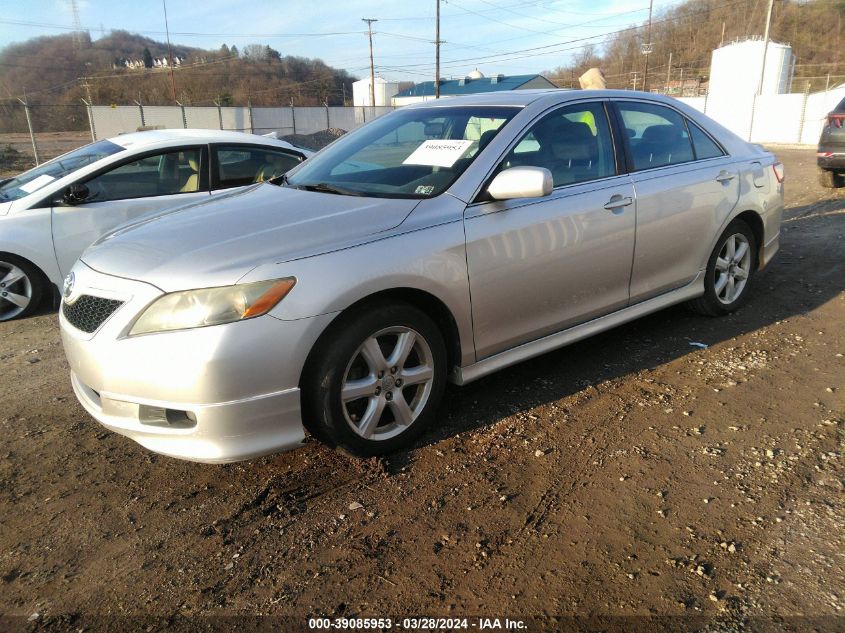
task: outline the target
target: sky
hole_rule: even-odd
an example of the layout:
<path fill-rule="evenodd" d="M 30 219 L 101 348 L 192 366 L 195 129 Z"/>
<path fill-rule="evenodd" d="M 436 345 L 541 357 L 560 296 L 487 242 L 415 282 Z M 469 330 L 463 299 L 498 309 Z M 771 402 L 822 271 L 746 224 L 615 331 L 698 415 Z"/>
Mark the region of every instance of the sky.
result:
<path fill-rule="evenodd" d="M 389 80 L 424 81 L 434 78 L 435 0 L 366 2 L 358 0 L 167 0 L 167 15 L 172 43 L 216 50 L 224 43 L 242 48 L 249 43 L 266 43 L 283 54 L 316 58 L 363 78 L 369 71 L 367 27 L 362 18 L 379 19 L 373 25 L 376 74 Z M 441 0 L 441 77 L 462 77 L 476 68 L 486 75 L 536 73 L 566 64 L 577 50 L 589 42 L 600 44 L 605 35 L 648 20 L 648 0 L 528 0 Z M 123 29 L 165 41 L 165 22 L 162 0 L 76 0 L 81 24 L 95 40 L 112 29 Z M 74 23 L 70 0 L 0 0 L 0 48 L 35 37 L 72 32 Z M 679 0 L 657 0 L 655 12 Z"/>

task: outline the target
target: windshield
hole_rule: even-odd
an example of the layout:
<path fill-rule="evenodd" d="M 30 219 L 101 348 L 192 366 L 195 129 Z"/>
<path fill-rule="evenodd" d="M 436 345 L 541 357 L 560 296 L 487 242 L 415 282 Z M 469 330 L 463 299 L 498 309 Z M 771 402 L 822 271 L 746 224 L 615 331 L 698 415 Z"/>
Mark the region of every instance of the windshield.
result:
<path fill-rule="evenodd" d="M 2 184 L 0 188 L 0 202 L 16 200 L 32 193 L 52 182 L 103 158 L 126 149 L 110 141 L 103 140 L 79 148 L 23 173 Z"/>
<path fill-rule="evenodd" d="M 396 198 L 427 198 L 437 196 L 448 188 L 504 126 L 520 109 L 515 107 L 465 106 L 402 109 L 380 118 L 346 137 L 340 139 L 330 147 L 306 161 L 284 180 L 287 186 L 336 194 Z"/>

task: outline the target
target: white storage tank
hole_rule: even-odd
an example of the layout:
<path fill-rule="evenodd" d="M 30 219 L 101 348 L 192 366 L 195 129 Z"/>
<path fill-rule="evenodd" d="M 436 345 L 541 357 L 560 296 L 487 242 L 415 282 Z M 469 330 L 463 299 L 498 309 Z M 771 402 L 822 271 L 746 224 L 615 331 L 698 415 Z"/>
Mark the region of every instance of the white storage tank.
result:
<path fill-rule="evenodd" d="M 371 104 L 370 82 L 370 78 L 367 77 L 353 83 L 353 106 L 390 106 L 392 102 L 392 97 L 399 92 L 399 83 L 388 81 L 380 77 L 375 77 L 375 104 Z"/>
<path fill-rule="evenodd" d="M 716 98 L 756 94 L 760 80 L 760 74 L 763 61 L 764 42 L 760 40 L 748 40 L 730 44 L 714 50 L 712 54 L 708 96 Z M 783 94 L 789 91 L 793 66 L 793 57 L 790 45 L 769 42 L 766 57 L 761 95 Z"/>

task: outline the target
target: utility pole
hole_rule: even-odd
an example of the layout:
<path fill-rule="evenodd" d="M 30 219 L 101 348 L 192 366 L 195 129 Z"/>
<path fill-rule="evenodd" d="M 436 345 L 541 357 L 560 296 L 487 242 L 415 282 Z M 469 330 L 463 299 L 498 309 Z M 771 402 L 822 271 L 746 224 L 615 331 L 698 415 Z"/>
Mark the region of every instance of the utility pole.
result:
<path fill-rule="evenodd" d="M 672 64 L 672 58 L 673 54 L 670 50 L 669 56 L 667 73 L 666 86 L 666 94 L 669 94 L 670 90 L 670 84 Z"/>
<path fill-rule="evenodd" d="M 440 87 L 439 83 L 440 75 L 440 43 L 441 45 L 440 36 L 440 0 L 436 0 L 436 29 L 435 52 L 435 99 L 440 99 Z"/>
<path fill-rule="evenodd" d="M 372 32 L 372 23 L 378 21 L 377 19 L 367 18 L 362 18 L 362 21 L 367 22 L 368 26 L 369 47 L 370 57 L 370 80 L 371 106 L 375 107 L 375 85 L 373 49 Z"/>
<path fill-rule="evenodd" d="M 169 65 L 171 82 L 173 102 L 177 102 L 177 96 L 174 72 L 172 49 L 169 34 L 169 27 L 167 17 L 166 0 L 162 0 L 164 9 L 164 13 L 168 48 L 169 58 Z"/>
<path fill-rule="evenodd" d="M 638 71 L 633 71 L 630 73 L 632 76 L 633 90 L 636 91 L 637 89 Z"/>
<path fill-rule="evenodd" d="M 773 10 L 774 0 L 769 0 L 766 25 L 765 27 L 764 44 L 760 76 L 757 93 L 757 95 L 761 95 L 762 93 L 767 52 L 770 33 L 770 28 Z"/>
<path fill-rule="evenodd" d="M 88 116 L 90 129 L 92 138 L 92 142 L 96 142 L 96 133 L 92 110 L 93 101 L 92 101 L 89 82 L 87 77 L 85 77 L 83 85 L 87 98 L 87 102 L 84 98 L 82 101 L 86 106 L 86 111 Z"/>
<path fill-rule="evenodd" d="M 18 98 L 18 101 L 24 106 L 26 121 L 27 123 L 32 145 L 34 157 L 36 165 L 40 165 L 40 158 L 31 119 L 29 106 L 26 97 L 26 93 L 24 88 L 24 99 Z"/>
<path fill-rule="evenodd" d="M 643 53 L 645 56 L 645 65 L 643 75 L 643 90 L 647 92 L 648 88 L 647 82 L 648 76 L 649 56 L 652 51 L 652 47 L 650 35 L 651 33 L 652 20 L 653 0 L 650 0 L 649 11 L 648 25 L 647 27 L 646 42 L 643 47 Z"/>

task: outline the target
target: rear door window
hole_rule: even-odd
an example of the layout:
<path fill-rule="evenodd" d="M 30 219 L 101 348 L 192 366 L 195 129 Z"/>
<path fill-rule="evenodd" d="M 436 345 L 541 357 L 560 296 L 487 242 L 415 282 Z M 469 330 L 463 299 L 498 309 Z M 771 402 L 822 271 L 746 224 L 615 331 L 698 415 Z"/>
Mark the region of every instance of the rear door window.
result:
<path fill-rule="evenodd" d="M 683 117 L 678 113 L 670 108 L 656 104 L 648 103 L 620 101 L 617 105 L 623 122 L 634 165 L 636 171 L 690 162 L 695 159 L 690 138 Z"/>
<path fill-rule="evenodd" d="M 302 158 L 293 153 L 275 148 L 240 145 L 236 146 L 227 146 L 221 145 L 214 147 L 215 159 L 215 176 L 214 189 L 223 189 L 242 186 L 266 181 L 283 174 L 301 162 Z"/>
<path fill-rule="evenodd" d="M 687 119 L 687 126 L 690 132 L 694 148 L 696 160 L 701 160 L 723 156 L 724 152 L 716 143 L 695 124 Z"/>

